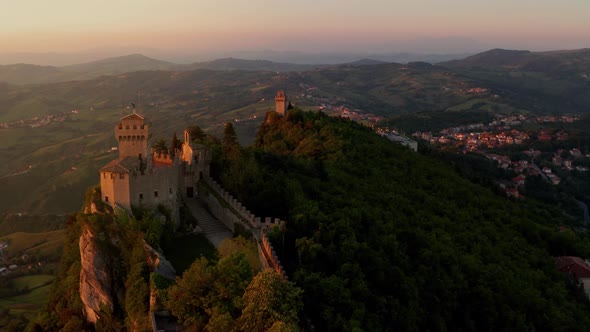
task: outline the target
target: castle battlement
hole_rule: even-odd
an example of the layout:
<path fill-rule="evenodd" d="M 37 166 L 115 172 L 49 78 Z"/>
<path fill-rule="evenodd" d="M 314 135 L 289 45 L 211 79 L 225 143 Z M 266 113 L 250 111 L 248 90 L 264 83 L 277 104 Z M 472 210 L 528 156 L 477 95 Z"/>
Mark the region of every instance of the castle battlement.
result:
<path fill-rule="evenodd" d="M 171 165 L 175 164 L 176 158 L 180 152 L 181 151 L 177 150 L 176 151 L 174 156 L 170 153 L 167 151 L 157 151 L 153 149 L 152 150 L 152 162 L 153 162 L 155 166 Z"/>
<path fill-rule="evenodd" d="M 197 148 L 197 152 L 194 156 L 188 131 L 185 131 L 185 141 L 181 150 L 157 152 L 149 147 L 149 128 L 144 118 L 133 110 L 133 113 L 123 117 L 114 129 L 116 139 L 118 143 L 119 157 L 101 168 L 100 173 L 102 200 L 109 205 L 121 207 L 131 213 L 131 206 L 152 206 L 165 205 L 173 211 L 178 212 L 181 199 L 193 197 L 196 193 L 196 188 L 201 176 L 209 174 L 209 166 L 210 158 L 198 158 L 202 155 L 210 156 L 208 149 L 202 145 Z"/>

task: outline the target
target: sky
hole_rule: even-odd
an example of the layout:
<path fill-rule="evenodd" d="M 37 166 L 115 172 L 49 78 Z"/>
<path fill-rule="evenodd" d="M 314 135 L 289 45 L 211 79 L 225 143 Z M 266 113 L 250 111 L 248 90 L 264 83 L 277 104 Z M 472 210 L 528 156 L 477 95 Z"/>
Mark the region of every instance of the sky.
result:
<path fill-rule="evenodd" d="M 269 50 L 315 53 L 332 52 L 422 52 L 441 53 L 478 51 L 494 47 L 537 50 L 568 49 L 590 47 L 590 0 L 408 0 L 217 0 L 213 1 L 187 0 L 0 0 L 0 53 L 70 53 L 109 49 L 109 50 L 148 49 L 170 52 L 203 54 L 221 52 Z"/>

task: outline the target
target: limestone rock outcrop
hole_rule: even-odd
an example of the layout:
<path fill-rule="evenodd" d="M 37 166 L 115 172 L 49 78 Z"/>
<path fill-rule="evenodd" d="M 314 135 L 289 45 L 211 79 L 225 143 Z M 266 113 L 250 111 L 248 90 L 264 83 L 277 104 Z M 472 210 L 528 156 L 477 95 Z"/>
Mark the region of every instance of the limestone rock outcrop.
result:
<path fill-rule="evenodd" d="M 146 254 L 146 258 L 148 266 L 152 268 L 153 272 L 161 275 L 169 279 L 174 280 L 176 276 L 176 272 L 174 268 L 170 262 L 159 252 L 146 243 L 144 241 L 144 247 Z"/>
<path fill-rule="evenodd" d="M 110 258 L 103 252 L 99 248 L 96 236 L 88 227 L 84 227 L 79 242 L 81 262 L 80 281 L 80 296 L 85 308 L 85 314 L 88 322 L 95 323 L 99 318 L 98 314 L 103 306 L 113 311 L 113 305 L 112 272 L 109 262 Z"/>

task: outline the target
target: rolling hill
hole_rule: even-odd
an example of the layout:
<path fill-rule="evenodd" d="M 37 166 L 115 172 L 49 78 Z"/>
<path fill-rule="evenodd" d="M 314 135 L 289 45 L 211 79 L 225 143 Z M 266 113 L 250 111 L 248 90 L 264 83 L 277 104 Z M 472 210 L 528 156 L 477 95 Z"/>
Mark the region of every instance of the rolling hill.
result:
<path fill-rule="evenodd" d="M 225 122 L 233 121 L 244 144 L 252 142 L 257 127 L 266 112 L 273 107 L 274 95 L 279 88 L 287 91 L 290 101 L 301 108 L 332 110 L 335 114 L 346 108 L 387 118 L 399 115 L 427 112 L 449 112 L 449 117 L 487 118 L 496 113 L 526 112 L 534 114 L 570 113 L 590 110 L 590 82 L 565 70 L 561 79 L 549 72 L 530 71 L 542 58 L 552 59 L 562 64 L 552 68 L 581 68 L 588 63 L 584 57 L 587 51 L 550 52 L 539 55 L 531 52 L 494 50 L 457 62 L 434 65 L 423 62 L 400 64 L 347 65 L 320 67 L 312 70 L 291 72 L 236 70 L 249 66 L 266 67 L 277 63 L 225 59 L 207 64 L 220 70 L 163 70 L 171 64 L 135 55 L 110 61 L 99 61 L 71 71 L 114 71 L 160 65 L 160 70 L 146 70 L 106 76 L 85 80 L 23 86 L 0 84 L 0 193 L 0 212 L 63 213 L 77 209 L 84 189 L 97 182 L 97 169 L 112 158 L 111 147 L 115 146 L 112 129 L 117 120 L 126 113 L 129 102 L 136 102 L 152 124 L 154 139 L 168 139 L 188 125 L 198 125 L 210 133 L 220 133 Z M 476 87 L 484 92 L 470 92 Z M 47 75 L 52 75 L 52 71 L 44 68 Z"/>
<path fill-rule="evenodd" d="M 478 81 L 504 95 L 513 97 L 514 103 L 522 107 L 543 107 L 547 112 L 554 113 L 588 111 L 590 103 L 590 49 L 543 52 L 515 51 L 495 49 L 459 60 L 441 63 L 438 65 L 443 66 L 464 77 Z"/>
<path fill-rule="evenodd" d="M 204 62 L 198 62 L 190 64 L 178 64 L 150 58 L 140 54 L 133 54 L 85 63 L 60 67 L 48 66 L 40 66 L 28 64 L 0 65 L 0 82 L 15 84 L 41 84 L 79 80 L 86 80 L 108 75 L 115 75 L 139 71 L 190 71 L 198 69 L 205 69 L 227 71 L 239 70 L 283 72 L 290 71 L 303 71 L 312 69 L 318 66 L 284 63 L 261 60 L 247 60 L 231 58 L 227 58 Z"/>

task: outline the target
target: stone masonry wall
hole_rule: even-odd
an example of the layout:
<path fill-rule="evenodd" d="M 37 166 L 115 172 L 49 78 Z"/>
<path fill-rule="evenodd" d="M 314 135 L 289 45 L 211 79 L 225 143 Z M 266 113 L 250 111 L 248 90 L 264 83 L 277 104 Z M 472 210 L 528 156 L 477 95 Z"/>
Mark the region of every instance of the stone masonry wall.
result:
<path fill-rule="evenodd" d="M 261 258 L 261 262 L 263 266 L 272 268 L 286 279 L 288 278 L 265 232 L 265 230 L 275 225 L 282 226 L 285 222 L 277 218 L 265 217 L 266 218 L 257 217 L 246 208 L 245 206 L 226 191 L 215 181 L 209 177 L 204 177 L 203 181 L 229 206 L 223 207 L 221 203 L 213 194 L 207 193 L 198 193 L 209 207 L 214 216 L 223 222 L 232 232 L 235 228 L 235 224 L 239 224 L 246 228 L 251 230 L 253 234 L 257 239 Z"/>

